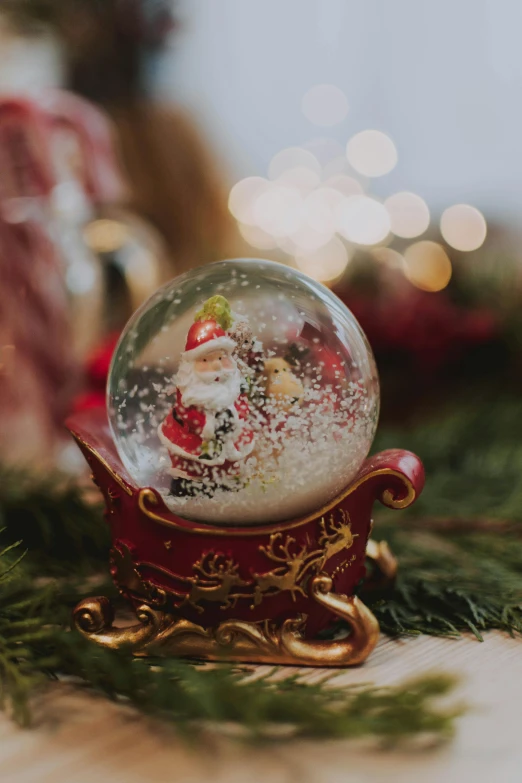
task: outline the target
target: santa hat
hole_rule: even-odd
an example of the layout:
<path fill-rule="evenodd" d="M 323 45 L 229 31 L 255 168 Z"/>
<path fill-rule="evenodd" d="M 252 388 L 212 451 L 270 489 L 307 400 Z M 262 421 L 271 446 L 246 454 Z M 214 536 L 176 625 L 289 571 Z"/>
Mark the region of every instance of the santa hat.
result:
<path fill-rule="evenodd" d="M 182 356 L 185 359 L 193 360 L 213 351 L 220 350 L 231 351 L 237 346 L 233 339 L 229 337 L 219 324 L 213 319 L 202 321 L 196 321 L 191 327 L 188 333 L 185 347 L 185 351 Z"/>

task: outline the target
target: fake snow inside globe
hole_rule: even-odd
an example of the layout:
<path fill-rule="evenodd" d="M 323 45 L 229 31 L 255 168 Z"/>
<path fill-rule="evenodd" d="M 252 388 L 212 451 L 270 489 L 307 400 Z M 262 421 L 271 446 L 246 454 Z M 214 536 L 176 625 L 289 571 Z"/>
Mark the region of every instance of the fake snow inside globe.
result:
<path fill-rule="evenodd" d="M 137 486 L 155 488 L 175 515 L 216 525 L 259 525 L 297 518 L 315 511 L 341 493 L 358 471 L 371 446 L 377 422 L 379 403 L 378 379 L 371 350 L 355 318 L 334 294 L 302 273 L 274 262 L 246 259 L 219 262 L 181 275 L 157 291 L 134 315 L 123 332 L 112 361 L 108 385 L 109 421 L 120 457 Z"/>

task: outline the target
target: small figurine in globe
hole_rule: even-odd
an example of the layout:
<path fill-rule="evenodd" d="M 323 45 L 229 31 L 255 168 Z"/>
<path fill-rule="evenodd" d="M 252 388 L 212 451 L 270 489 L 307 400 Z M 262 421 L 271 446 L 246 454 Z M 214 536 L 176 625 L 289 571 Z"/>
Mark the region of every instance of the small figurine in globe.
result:
<path fill-rule="evenodd" d="M 173 497 L 214 497 L 217 490 L 239 490 L 241 486 L 242 465 L 253 451 L 255 443 L 252 414 L 247 394 L 248 389 L 247 374 L 241 373 L 238 359 L 233 355 L 238 348 L 237 344 L 225 331 L 233 323 L 228 302 L 224 297 L 216 296 L 206 302 L 188 333 L 185 350 L 181 355 L 175 381 L 175 401 L 172 409 L 158 428 L 159 438 L 168 451 L 172 466 L 168 471 L 172 477 L 170 492 Z"/>
<path fill-rule="evenodd" d="M 111 572 L 120 591 L 134 604 L 141 624 L 125 631 L 114 627 L 103 601 L 83 602 L 75 612 L 77 628 L 102 645 L 130 644 L 140 655 L 149 651 L 241 660 L 341 665 L 363 661 L 377 641 L 378 623 L 354 592 L 363 579 L 373 503 L 377 498 L 391 508 L 407 507 L 423 487 L 423 468 L 416 455 L 394 449 L 367 459 L 378 421 L 379 401 L 378 379 L 371 350 L 355 318 L 331 291 L 292 268 L 254 259 L 219 262 L 185 274 L 160 289 L 131 318 L 116 347 L 109 376 L 106 414 L 90 413 L 69 420 L 69 427 L 83 451 L 106 500 L 113 541 Z M 337 618 L 345 619 L 351 631 L 343 643 L 316 639 Z M 389 551 L 372 542 L 373 558 L 391 573 Z"/>

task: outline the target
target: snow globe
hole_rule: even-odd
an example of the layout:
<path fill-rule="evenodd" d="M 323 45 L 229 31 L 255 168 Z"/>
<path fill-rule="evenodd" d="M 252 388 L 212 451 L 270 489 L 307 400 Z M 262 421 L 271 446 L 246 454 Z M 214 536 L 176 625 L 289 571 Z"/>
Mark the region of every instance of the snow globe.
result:
<path fill-rule="evenodd" d="M 362 662 L 372 650 L 378 638 L 378 622 L 355 592 L 364 576 L 372 506 L 376 499 L 394 509 L 410 505 L 422 489 L 424 477 L 421 461 L 411 453 L 393 450 L 367 458 L 377 426 L 379 407 L 378 377 L 370 347 L 355 318 L 331 291 L 292 268 L 264 260 L 237 258 L 187 272 L 159 289 L 130 319 L 115 350 L 109 374 L 106 411 L 91 411 L 72 417 L 67 424 L 92 468 L 93 478 L 104 495 L 112 539 L 111 573 L 119 590 L 134 606 L 139 623 L 130 627 L 115 628 L 112 607 L 105 599 L 95 598 L 81 602 L 74 614 L 77 630 L 100 644 L 115 647 L 127 644 L 137 654 L 168 654 L 262 662 L 339 666 Z M 345 637 L 331 642 L 317 635 L 339 618 L 347 621 Z"/>

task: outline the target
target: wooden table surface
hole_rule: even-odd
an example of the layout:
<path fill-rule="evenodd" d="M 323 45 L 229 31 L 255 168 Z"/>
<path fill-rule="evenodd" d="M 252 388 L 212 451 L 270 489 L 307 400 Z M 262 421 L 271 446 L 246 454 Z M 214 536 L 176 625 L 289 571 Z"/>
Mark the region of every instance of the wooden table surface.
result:
<path fill-rule="evenodd" d="M 37 726 L 31 730 L 20 730 L 5 717 L 0 717 L 0 782 L 5 783 L 150 783 L 176 781 L 187 783 L 247 783 L 261 781 L 268 783 L 364 783 L 384 781 L 394 783 L 522 783 L 522 640 L 492 632 L 482 644 L 471 638 L 452 640 L 424 637 L 394 642 L 383 637 L 373 655 L 363 667 L 342 671 L 337 682 L 391 685 L 428 671 L 452 671 L 463 679 L 455 697 L 470 705 L 467 714 L 459 720 L 455 739 L 446 745 L 426 750 L 417 748 L 383 751 L 370 742 L 302 741 L 254 749 L 240 745 L 228 737 L 205 734 L 204 740 L 191 749 L 177 739 L 173 730 L 143 718 L 131 710 L 81 692 L 65 684 L 57 684 L 36 703 Z M 303 670 L 307 678 L 319 677 L 325 670 Z"/>

